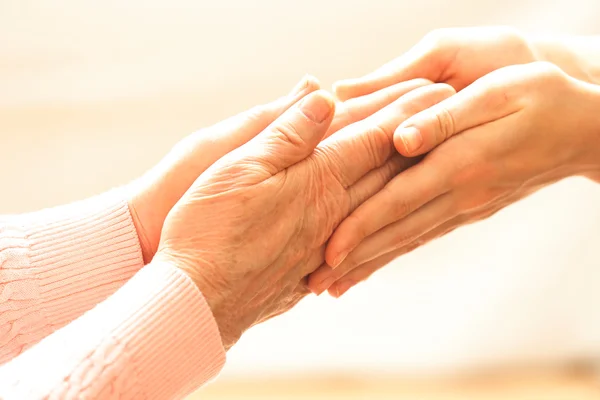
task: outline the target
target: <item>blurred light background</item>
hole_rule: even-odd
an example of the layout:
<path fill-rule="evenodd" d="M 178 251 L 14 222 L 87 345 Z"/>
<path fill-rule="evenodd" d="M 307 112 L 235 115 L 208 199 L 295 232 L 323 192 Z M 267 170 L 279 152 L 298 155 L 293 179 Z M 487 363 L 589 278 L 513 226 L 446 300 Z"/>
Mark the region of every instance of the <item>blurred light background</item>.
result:
<path fill-rule="evenodd" d="M 287 92 L 305 72 L 316 75 L 327 89 L 337 79 L 362 75 L 405 51 L 429 31 L 439 27 L 508 24 L 533 32 L 599 34 L 600 1 L 596 0 L 369 0 L 284 0 L 54 1 L 0 0 L 0 181 L 4 190 L 0 197 L 0 213 L 24 212 L 90 196 L 135 178 L 161 158 L 178 139 L 195 130 Z M 436 399 L 474 398 L 583 399 L 600 397 L 600 390 L 590 370 L 600 355 L 600 206 L 600 187 L 576 178 L 557 184 L 479 224 L 464 228 L 400 259 L 339 300 L 312 296 L 289 313 L 250 331 L 228 355 L 228 363 L 218 382 L 194 396 L 198 398 L 298 399 L 302 398 L 389 399 L 405 398 Z"/>

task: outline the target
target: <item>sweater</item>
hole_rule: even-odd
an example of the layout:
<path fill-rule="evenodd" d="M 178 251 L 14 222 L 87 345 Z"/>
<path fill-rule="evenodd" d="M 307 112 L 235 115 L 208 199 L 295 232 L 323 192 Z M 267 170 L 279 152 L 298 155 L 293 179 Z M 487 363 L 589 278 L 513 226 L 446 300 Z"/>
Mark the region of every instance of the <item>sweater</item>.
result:
<path fill-rule="evenodd" d="M 217 325 L 205 300 L 191 279 L 174 265 L 154 262 L 144 266 L 139 241 L 127 203 L 118 190 L 91 199 L 68 205 L 23 215 L 0 217 L 0 365 L 0 399 L 65 399 L 142 398 L 163 399 L 182 398 L 215 377 L 224 365 L 225 355 Z"/>

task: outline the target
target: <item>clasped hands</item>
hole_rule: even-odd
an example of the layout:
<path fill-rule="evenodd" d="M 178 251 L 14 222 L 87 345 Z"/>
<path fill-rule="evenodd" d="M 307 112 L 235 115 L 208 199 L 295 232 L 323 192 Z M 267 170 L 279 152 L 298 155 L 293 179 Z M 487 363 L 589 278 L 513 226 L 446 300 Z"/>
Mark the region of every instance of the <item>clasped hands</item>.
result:
<path fill-rule="evenodd" d="M 473 28 L 440 31 L 430 35 L 404 55 L 365 77 L 339 82 L 334 88 L 338 103 L 310 77 L 303 79 L 288 95 L 269 104 L 255 108 L 185 138 L 154 168 L 130 186 L 130 207 L 146 262 L 169 263 L 185 272 L 196 284 L 211 308 L 226 348 L 231 347 L 247 328 L 288 310 L 311 291 L 339 296 L 395 258 L 462 225 L 488 217 L 508 205 L 553 182 L 572 175 L 598 176 L 600 88 L 566 73 L 558 66 L 542 61 L 534 45 L 518 32 L 504 28 Z"/>

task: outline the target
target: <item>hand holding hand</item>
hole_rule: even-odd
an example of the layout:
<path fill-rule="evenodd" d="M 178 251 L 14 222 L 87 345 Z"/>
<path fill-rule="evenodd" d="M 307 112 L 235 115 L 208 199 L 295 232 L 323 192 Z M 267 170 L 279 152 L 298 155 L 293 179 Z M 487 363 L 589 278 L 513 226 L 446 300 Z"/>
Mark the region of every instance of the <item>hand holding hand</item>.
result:
<path fill-rule="evenodd" d="M 412 79 L 423 78 L 435 82 L 447 83 L 459 91 L 485 75 L 502 67 L 518 64 L 523 64 L 541 60 L 534 45 L 526 36 L 516 29 L 508 27 L 475 27 L 471 28 L 448 28 L 435 30 L 427 35 L 416 45 L 404 54 L 363 77 L 339 81 L 334 86 L 336 96 L 342 101 L 375 92 L 394 84 Z"/>
<path fill-rule="evenodd" d="M 139 179 L 129 185 L 129 205 L 140 242 L 145 263 L 151 262 L 157 249 L 163 224 L 167 214 L 197 178 L 201 174 L 211 165 L 223 156 L 242 145 L 261 132 L 293 105 L 307 95 L 320 88 L 318 81 L 310 76 L 305 76 L 289 94 L 266 105 L 261 105 L 190 135 L 179 142 L 163 160 Z M 340 105 L 327 134 L 329 136 L 350 124 L 365 118 L 396 100 L 400 96 L 413 89 L 431 83 L 422 79 L 418 79 L 392 86 L 381 91 L 349 101 Z"/>
<path fill-rule="evenodd" d="M 323 263 L 325 244 L 336 226 L 356 207 L 381 189 L 392 177 L 413 163 L 395 152 L 392 140 L 393 131 L 403 120 L 451 95 L 453 91 L 445 85 L 433 85 L 411 92 L 365 120 L 346 128 L 320 143 L 330 126 L 334 112 L 333 100 L 323 92 L 312 93 L 287 111 L 261 133 L 211 166 L 201 175 L 168 215 L 164 226 L 156 259 L 160 262 L 169 262 L 179 267 L 191 277 L 205 296 L 219 326 L 225 347 L 230 348 L 249 327 L 288 310 L 308 293 L 305 277 Z"/>
<path fill-rule="evenodd" d="M 140 242 L 145 263 L 150 262 L 157 250 L 164 221 L 168 213 L 201 173 L 220 158 L 245 143 L 264 129 L 291 106 L 308 94 L 318 89 L 320 84 L 313 78 L 308 76 L 300 81 L 289 94 L 268 104 L 258 106 L 185 137 L 154 167 L 141 177 L 129 185 L 129 205 Z"/>
<path fill-rule="evenodd" d="M 600 89 L 596 86 L 573 79 L 552 64 L 533 63 L 500 69 L 486 76 L 452 97 L 408 119 L 394 133 L 395 148 L 405 156 L 417 156 L 431 151 L 422 162 L 397 176 L 380 192 L 362 205 L 338 227 L 327 248 L 326 261 L 336 269 L 324 266 L 310 276 L 310 288 L 317 292 L 327 289 L 337 297 L 396 257 L 459 226 L 488 217 L 508 205 L 551 183 L 572 175 L 594 176 L 600 172 Z M 330 287 L 331 279 L 339 281 Z"/>

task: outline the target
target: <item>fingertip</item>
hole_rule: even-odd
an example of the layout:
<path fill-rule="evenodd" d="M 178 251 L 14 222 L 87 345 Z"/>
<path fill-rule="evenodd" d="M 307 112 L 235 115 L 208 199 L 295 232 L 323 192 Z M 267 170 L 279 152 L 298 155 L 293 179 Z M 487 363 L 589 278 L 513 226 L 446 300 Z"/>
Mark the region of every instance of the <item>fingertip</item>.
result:
<path fill-rule="evenodd" d="M 310 282 L 310 278 L 309 280 L 309 284 L 308 282 L 307 287 L 310 291 L 311 292 L 317 296 L 319 296 L 323 293 L 325 289 L 323 289 L 317 286 L 314 282 L 312 283 Z"/>
<path fill-rule="evenodd" d="M 310 74 L 306 74 L 305 76 L 306 82 L 306 89 L 308 92 L 312 92 L 321 89 L 321 85 L 319 79 L 314 76 Z"/>
<path fill-rule="evenodd" d="M 356 84 L 354 79 L 346 79 L 348 80 L 343 80 L 335 82 L 332 86 L 332 91 L 335 95 L 336 99 L 343 102 L 352 98 L 357 97 L 354 93 L 355 92 L 354 88 Z"/>
<path fill-rule="evenodd" d="M 336 283 L 331 286 L 331 287 L 327 289 L 328 294 L 332 297 L 337 298 L 339 298 L 338 292 L 337 283 Z"/>
<path fill-rule="evenodd" d="M 352 280 L 348 279 L 340 281 L 339 281 L 335 283 L 331 286 L 329 287 L 328 292 L 331 296 L 338 299 L 346 293 L 353 287 L 356 285 L 356 282 Z"/>
<path fill-rule="evenodd" d="M 371 233 L 365 223 L 363 217 L 360 216 L 360 210 L 356 210 L 343 220 L 331 237 L 325 251 L 325 262 L 333 269 L 339 267 L 346 259 L 351 252 Z"/>
<path fill-rule="evenodd" d="M 327 265 L 323 264 L 315 271 L 308 276 L 307 282 L 307 286 L 312 292 L 318 296 L 330 287 L 337 280 L 331 268 Z"/>
<path fill-rule="evenodd" d="M 452 86 L 446 83 L 436 83 L 430 86 L 430 87 L 434 95 L 437 99 L 437 104 L 451 97 L 457 93 L 456 89 Z"/>
<path fill-rule="evenodd" d="M 348 255 L 349 251 L 346 246 L 339 244 L 340 240 L 338 239 L 339 235 L 336 231 L 330 240 L 325 252 L 325 261 L 330 268 L 334 269 L 338 267 L 345 259 Z"/>
<path fill-rule="evenodd" d="M 447 98 L 457 93 L 456 89 L 452 86 L 446 83 L 437 83 L 434 85 L 440 89 L 442 93 L 445 92 Z"/>
<path fill-rule="evenodd" d="M 309 74 L 305 74 L 300 80 L 294 87 L 289 94 L 294 97 L 301 95 L 306 95 L 310 93 L 320 89 L 320 84 L 317 78 Z"/>
<path fill-rule="evenodd" d="M 402 155 L 406 157 L 413 157 L 423 153 L 423 138 L 420 130 L 412 126 L 406 127 L 402 125 L 395 130 L 393 138 L 394 145 L 397 151 Z"/>

